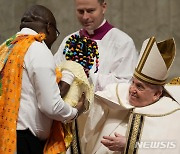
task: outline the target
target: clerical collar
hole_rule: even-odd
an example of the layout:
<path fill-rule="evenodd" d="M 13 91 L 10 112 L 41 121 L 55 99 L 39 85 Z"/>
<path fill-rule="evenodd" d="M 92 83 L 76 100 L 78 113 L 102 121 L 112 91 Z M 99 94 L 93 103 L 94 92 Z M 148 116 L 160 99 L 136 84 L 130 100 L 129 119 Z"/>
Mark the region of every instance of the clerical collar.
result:
<path fill-rule="evenodd" d="M 88 34 L 88 33 L 85 29 L 81 29 L 80 32 L 79 30 L 80 36 L 85 36 L 90 38 L 94 40 L 100 40 L 105 36 L 107 32 L 113 28 L 113 26 L 106 21 L 104 24 L 95 30 L 94 29 L 94 34 Z"/>

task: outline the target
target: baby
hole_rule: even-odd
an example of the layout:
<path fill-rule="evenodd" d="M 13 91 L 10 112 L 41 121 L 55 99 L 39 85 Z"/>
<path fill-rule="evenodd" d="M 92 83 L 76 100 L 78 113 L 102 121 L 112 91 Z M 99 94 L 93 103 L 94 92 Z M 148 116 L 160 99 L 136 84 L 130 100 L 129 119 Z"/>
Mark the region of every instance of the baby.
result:
<path fill-rule="evenodd" d="M 92 67 L 95 61 L 96 63 L 96 69 L 95 74 L 98 70 L 98 62 L 99 56 L 97 44 L 96 42 L 86 37 L 81 37 L 78 35 L 72 35 L 66 42 L 66 44 L 63 53 L 65 55 L 66 61 L 62 62 L 62 63 L 59 67 L 62 73 L 62 78 L 59 84 L 60 86 L 61 96 L 63 97 L 64 101 L 70 103 L 70 105 L 75 106 L 83 92 L 85 92 L 88 102 L 91 102 L 91 100 L 93 96 L 93 86 L 89 83 L 88 79 L 89 75 L 89 71 Z M 88 109 L 88 104 L 86 104 L 86 109 Z"/>

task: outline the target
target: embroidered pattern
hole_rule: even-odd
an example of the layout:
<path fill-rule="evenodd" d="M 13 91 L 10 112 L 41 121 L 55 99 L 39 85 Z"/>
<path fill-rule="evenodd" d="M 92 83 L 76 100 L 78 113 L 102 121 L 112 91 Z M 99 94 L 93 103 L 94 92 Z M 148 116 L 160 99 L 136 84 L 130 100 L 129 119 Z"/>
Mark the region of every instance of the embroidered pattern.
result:
<path fill-rule="evenodd" d="M 138 114 L 131 113 L 133 114 L 131 118 L 132 118 L 131 121 L 132 119 L 130 126 L 128 139 L 127 144 L 125 150 L 125 154 L 136 154 L 137 152 L 137 150 L 136 143 L 139 142 L 140 136 L 142 129 L 142 128 L 144 121 L 144 117 L 142 115 Z"/>
<path fill-rule="evenodd" d="M 180 77 L 177 77 L 173 79 L 167 84 L 172 85 L 180 85 Z"/>

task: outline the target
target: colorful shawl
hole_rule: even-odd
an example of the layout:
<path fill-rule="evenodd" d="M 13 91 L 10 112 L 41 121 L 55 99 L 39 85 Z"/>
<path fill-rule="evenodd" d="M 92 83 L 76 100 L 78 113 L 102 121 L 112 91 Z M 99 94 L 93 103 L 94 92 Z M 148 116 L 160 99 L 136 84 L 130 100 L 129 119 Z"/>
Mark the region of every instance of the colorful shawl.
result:
<path fill-rule="evenodd" d="M 36 35 L 15 35 L 3 43 L 0 47 L 0 153 L 6 154 L 7 153 L 15 153 L 16 149 L 16 128 L 21 94 L 22 79 L 23 63 L 25 54 L 31 44 L 35 41 L 41 41 L 45 39 L 45 34 L 38 34 Z M 51 129 L 51 133 L 49 138 L 44 149 L 44 153 L 56 154 L 59 153 L 65 153 L 67 149 L 67 145 L 65 143 L 69 136 L 67 131 L 59 121 L 54 121 Z M 59 82 L 61 78 L 62 74 L 56 69 L 57 82 Z"/>
<path fill-rule="evenodd" d="M 0 153 L 6 154 L 7 153 L 15 153 L 16 149 L 16 129 L 18 114 L 19 107 L 20 103 L 21 91 L 22 81 L 23 63 L 26 52 L 31 44 L 35 41 L 41 41 L 45 39 L 45 34 L 39 34 L 35 35 L 15 35 L 3 43 L 0 47 Z"/>

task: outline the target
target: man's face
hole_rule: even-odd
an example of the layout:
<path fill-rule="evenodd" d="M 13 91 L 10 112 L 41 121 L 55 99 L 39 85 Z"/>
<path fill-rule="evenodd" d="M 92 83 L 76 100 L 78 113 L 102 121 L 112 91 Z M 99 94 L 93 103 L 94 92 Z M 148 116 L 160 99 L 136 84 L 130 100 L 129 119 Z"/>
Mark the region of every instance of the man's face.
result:
<path fill-rule="evenodd" d="M 157 89 L 151 87 L 153 86 L 149 84 L 141 81 L 134 77 L 131 86 L 130 84 L 129 93 L 129 100 L 130 104 L 136 107 L 141 107 L 146 106 L 151 104 L 157 100 L 159 99 L 159 98 L 158 94 Z"/>
<path fill-rule="evenodd" d="M 46 29 L 48 30 L 48 33 L 45 35 L 47 36 L 45 40 L 45 43 L 47 41 L 48 48 L 51 49 L 52 44 L 55 42 L 60 33 L 59 34 L 59 30 L 57 30 L 56 25 L 56 23 L 50 22 L 49 22 Z"/>
<path fill-rule="evenodd" d="M 106 4 L 105 2 L 102 4 L 99 3 L 98 0 L 75 0 L 76 7 L 76 11 L 77 17 L 79 21 L 85 30 L 90 31 L 94 30 L 98 28 L 102 22 L 104 18 L 104 14 L 106 9 Z"/>

